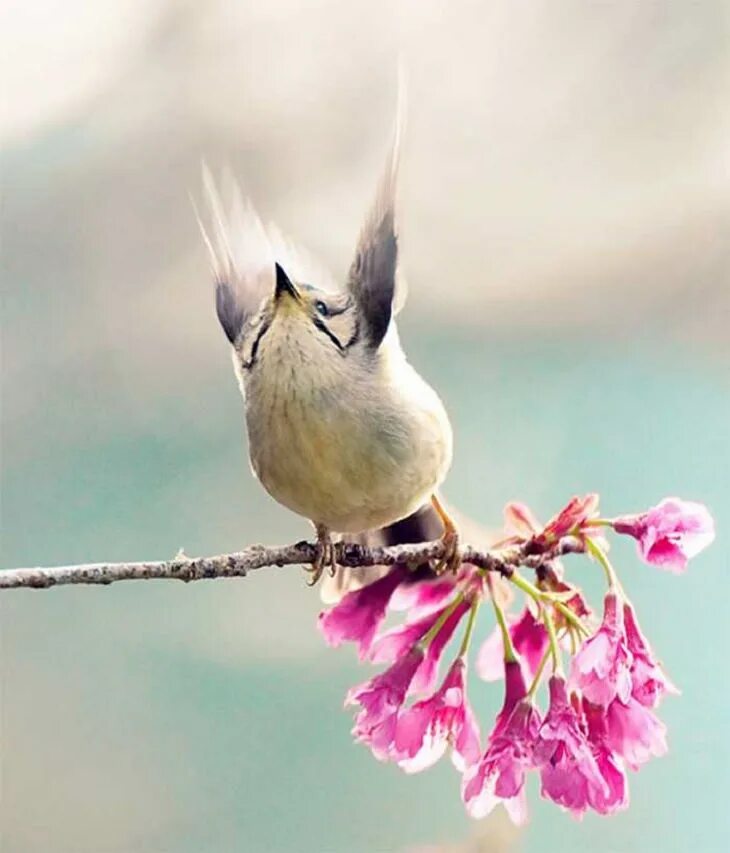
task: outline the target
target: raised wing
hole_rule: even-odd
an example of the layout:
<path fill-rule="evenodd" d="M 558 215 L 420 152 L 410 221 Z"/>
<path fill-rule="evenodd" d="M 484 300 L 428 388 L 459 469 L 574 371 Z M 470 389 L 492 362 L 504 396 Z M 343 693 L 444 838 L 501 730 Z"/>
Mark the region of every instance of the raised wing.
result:
<path fill-rule="evenodd" d="M 209 226 L 205 225 L 198 214 L 198 220 L 210 257 L 216 288 L 216 306 L 218 318 L 229 341 L 234 344 L 248 318 L 257 312 L 263 300 L 273 294 L 275 283 L 274 253 L 268 236 L 251 202 L 244 199 L 238 187 L 232 179 L 227 180 L 226 202 L 216 186 L 208 169 L 203 165 L 203 183 L 207 203 Z"/>
<path fill-rule="evenodd" d="M 396 288 L 398 253 L 398 241 L 396 225 L 396 192 L 404 108 L 404 94 L 402 84 L 399 93 L 399 106 L 393 143 L 378 188 L 375 199 L 360 235 L 354 260 L 349 272 L 348 287 L 359 308 L 365 341 L 374 349 L 378 346 L 387 332 L 394 309 L 394 299 Z"/>

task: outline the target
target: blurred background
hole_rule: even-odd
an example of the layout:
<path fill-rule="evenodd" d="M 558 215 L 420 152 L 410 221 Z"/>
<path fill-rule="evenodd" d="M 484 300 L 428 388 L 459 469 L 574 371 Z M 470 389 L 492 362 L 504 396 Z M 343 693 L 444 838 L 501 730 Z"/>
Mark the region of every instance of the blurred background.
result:
<path fill-rule="evenodd" d="M 347 687 L 367 677 L 351 649 L 326 650 L 314 624 L 320 603 L 296 568 L 258 573 L 249 579 L 184 585 L 157 583 L 6 593 L 0 602 L 2 715 L 0 834 L 2 853 L 184 853 L 348 851 L 720 851 L 730 832 L 725 648 L 730 410 L 730 9 L 726 2 L 467 2 L 103 0 L 8 0 L 0 7 L 2 287 L 2 567 L 130 559 L 224 552 L 255 542 L 287 542 L 309 535 L 308 525 L 271 502 L 249 474 L 239 395 L 224 337 L 215 319 L 208 266 L 187 193 L 199 193 L 200 160 L 232 167 L 261 210 L 343 276 L 385 155 L 394 116 L 398 54 L 409 71 L 409 117 L 402 176 L 403 265 L 411 288 L 400 331 L 411 360 L 442 393 L 454 422 L 457 451 L 446 494 L 459 508 L 489 525 L 499 525 L 503 503 L 519 497 L 545 518 L 575 492 L 600 491 L 607 515 L 641 509 L 670 493 L 707 502 L 718 520 L 718 542 L 679 579 L 641 566 L 631 547 L 616 547 L 616 561 L 646 630 L 684 695 L 664 704 L 671 753 L 632 778 L 632 807 L 621 816 L 575 822 L 531 791 L 531 823 L 515 834 L 500 815 L 485 825 L 468 820 L 459 801 L 458 778 L 447 763 L 413 778 L 378 763 L 350 738 L 351 719 L 340 707 Z M 486 721 L 499 700 L 495 685 L 473 684 L 471 696 Z M 601 589 L 586 563 L 568 565 L 595 594 Z"/>

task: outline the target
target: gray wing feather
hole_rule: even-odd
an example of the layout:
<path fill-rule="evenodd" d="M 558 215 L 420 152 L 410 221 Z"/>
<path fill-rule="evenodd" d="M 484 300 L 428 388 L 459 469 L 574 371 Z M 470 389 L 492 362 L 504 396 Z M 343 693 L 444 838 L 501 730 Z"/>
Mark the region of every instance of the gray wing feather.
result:
<path fill-rule="evenodd" d="M 258 311 L 263 300 L 273 293 L 275 283 L 274 256 L 269 239 L 259 217 L 250 201 L 245 200 L 232 178 L 227 179 L 227 203 L 217 187 L 207 167 L 203 164 L 203 184 L 208 210 L 208 227 L 204 224 L 201 216 L 196 213 L 205 244 L 208 250 L 216 286 L 216 306 L 219 319 L 230 342 L 234 343 L 247 319 Z"/>
<path fill-rule="evenodd" d="M 379 345 L 386 333 L 392 316 L 397 273 L 398 241 L 396 226 L 396 194 L 405 98 L 402 83 L 399 89 L 399 105 L 393 142 L 378 188 L 375 200 L 360 235 L 355 256 L 348 277 L 348 286 L 359 308 L 364 326 L 365 339 L 374 348 Z"/>

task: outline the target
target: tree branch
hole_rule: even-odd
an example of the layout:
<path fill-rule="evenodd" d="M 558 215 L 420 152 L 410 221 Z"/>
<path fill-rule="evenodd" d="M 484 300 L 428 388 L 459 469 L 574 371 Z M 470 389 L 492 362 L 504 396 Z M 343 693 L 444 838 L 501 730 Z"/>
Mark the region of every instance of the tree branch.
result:
<path fill-rule="evenodd" d="M 209 557 L 193 558 L 181 555 L 169 561 L 121 563 L 103 563 L 42 568 L 20 568 L 0 571 L 0 589 L 29 588 L 39 589 L 71 584 L 96 584 L 105 585 L 124 580 L 174 579 L 186 582 L 206 579 L 244 577 L 251 571 L 267 567 L 314 563 L 316 553 L 315 546 L 303 541 L 292 545 L 279 547 L 253 545 L 240 552 Z M 563 554 L 583 551 L 582 543 L 572 537 L 566 537 L 539 553 L 534 553 L 534 543 L 497 550 L 479 550 L 466 545 L 462 549 L 462 562 L 509 577 L 518 565 L 536 569 Z M 348 567 L 366 567 L 407 563 L 418 564 L 439 559 L 443 553 L 443 542 L 436 540 L 424 543 L 371 548 L 349 543 L 339 543 L 335 546 L 337 565 Z"/>

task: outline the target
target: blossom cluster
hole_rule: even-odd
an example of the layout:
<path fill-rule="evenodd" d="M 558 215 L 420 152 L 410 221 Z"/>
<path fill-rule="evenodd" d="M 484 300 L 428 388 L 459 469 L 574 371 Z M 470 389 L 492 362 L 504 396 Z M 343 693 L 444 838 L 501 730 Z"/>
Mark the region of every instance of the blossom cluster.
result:
<path fill-rule="evenodd" d="M 688 561 L 714 539 L 713 519 L 703 505 L 669 497 L 645 513 L 611 519 L 598 517 L 598 495 L 575 498 L 543 527 L 525 505 L 514 503 L 505 508 L 506 534 L 493 553 L 524 555 L 526 564 L 537 566 L 534 584 L 514 569 L 505 568 L 505 580 L 499 580 L 490 572 L 464 562 L 457 573 L 426 579 L 400 564 L 367 586 L 347 593 L 340 602 L 320 615 L 320 627 L 328 644 L 356 643 L 360 659 L 389 666 L 347 693 L 346 705 L 357 706 L 353 735 L 381 761 L 392 761 L 408 773 L 426 770 L 448 751 L 462 776 L 461 795 L 469 815 L 484 818 L 500 802 L 516 824 L 527 820 L 525 778 L 532 771 L 539 775 L 542 795 L 579 818 L 589 809 L 608 815 L 629 805 L 627 772 L 666 752 L 666 728 L 655 712 L 666 693 L 677 693 L 642 632 L 636 614 L 607 555 L 609 531 L 634 537 L 644 562 L 672 572 L 683 572 Z M 476 655 L 475 670 L 484 682 L 504 681 L 503 703 L 490 731 L 484 739 L 467 695 L 468 654 L 477 614 L 483 601 L 491 602 L 497 624 Z M 607 586 L 600 625 L 592 627 L 592 613 L 580 589 L 564 579 L 564 569 L 556 556 L 563 538 L 569 537 L 604 570 Z M 461 624 L 465 624 L 457 653 L 439 684 L 439 663 Z M 504 607 L 506 582 L 526 598 L 521 612 L 514 615 Z M 388 611 L 406 614 L 396 627 L 384 627 Z M 547 709 L 540 708 L 541 684 L 547 680 Z M 569 666 L 563 670 L 563 655 L 570 654 Z M 545 560 L 527 560 L 541 554 Z"/>

